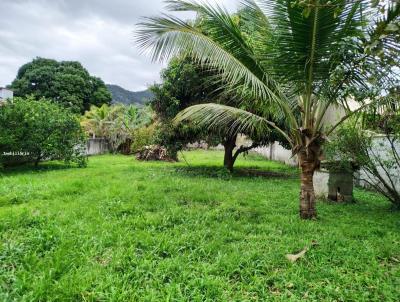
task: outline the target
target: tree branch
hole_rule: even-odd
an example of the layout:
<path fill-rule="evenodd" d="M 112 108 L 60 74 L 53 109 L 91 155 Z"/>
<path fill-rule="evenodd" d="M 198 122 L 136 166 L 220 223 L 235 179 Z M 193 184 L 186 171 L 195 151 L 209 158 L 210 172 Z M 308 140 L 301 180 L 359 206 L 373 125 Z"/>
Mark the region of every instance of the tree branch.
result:
<path fill-rule="evenodd" d="M 247 146 L 247 147 L 242 145 L 239 149 L 237 149 L 233 157 L 234 161 L 236 161 L 237 157 L 242 153 L 248 152 L 249 151 L 260 146 L 260 144 L 256 143 L 251 144 L 253 145 Z"/>

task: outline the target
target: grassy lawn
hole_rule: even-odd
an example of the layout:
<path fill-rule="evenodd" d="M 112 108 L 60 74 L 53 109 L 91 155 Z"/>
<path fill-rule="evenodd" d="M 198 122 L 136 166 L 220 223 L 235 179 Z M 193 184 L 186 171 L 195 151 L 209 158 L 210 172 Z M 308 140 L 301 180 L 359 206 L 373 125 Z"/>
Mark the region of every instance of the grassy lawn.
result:
<path fill-rule="evenodd" d="M 0 177 L 0 301 L 303 301 L 400 301 L 400 213 L 391 212 L 389 204 L 377 195 L 361 191 L 356 191 L 357 204 L 342 205 L 320 202 L 318 208 L 320 217 L 318 221 L 300 221 L 298 214 L 299 183 L 296 170 L 252 156 L 239 161 L 238 166 L 241 170 L 231 177 L 221 167 L 222 153 L 216 152 L 195 151 L 184 154 L 188 163 L 139 163 L 131 157 L 117 156 L 101 156 L 91 158 L 87 169 L 68 168 L 55 163 L 44 164 L 40 170 L 20 169 L 7 172 Z M 318 243 L 300 260 L 292 265 L 284 256 L 310 245 L 314 239 Z M 269 172 L 260 176 L 242 170 L 256 168 Z"/>

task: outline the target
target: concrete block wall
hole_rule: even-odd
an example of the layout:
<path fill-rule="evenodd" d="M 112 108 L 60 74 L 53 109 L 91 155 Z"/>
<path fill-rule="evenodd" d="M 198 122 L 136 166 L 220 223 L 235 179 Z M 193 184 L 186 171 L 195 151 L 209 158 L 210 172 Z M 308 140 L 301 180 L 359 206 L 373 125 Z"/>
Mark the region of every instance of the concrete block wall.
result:
<path fill-rule="evenodd" d="M 373 138 L 373 149 L 374 155 L 378 157 L 382 162 L 393 159 L 393 155 L 390 143 L 385 136 L 377 136 Z M 390 182 L 387 172 L 393 182 L 397 192 L 400 192 L 400 167 L 395 163 L 391 168 L 386 171 L 378 166 L 379 173 L 384 180 Z M 361 187 L 368 188 L 371 186 L 366 180 L 378 184 L 379 180 L 370 175 L 367 171 L 362 169 L 356 173 L 355 177 L 356 185 Z M 395 148 L 398 154 L 400 154 L 400 143 L 396 141 Z"/>
<path fill-rule="evenodd" d="M 100 138 L 92 138 L 87 141 L 86 152 L 86 154 L 90 156 L 91 155 L 96 155 L 105 154 L 109 152 L 110 152 L 110 148 L 109 144 L 106 139 Z"/>
<path fill-rule="evenodd" d="M 288 150 L 283 147 L 277 142 L 265 147 L 262 147 L 254 149 L 254 152 L 263 156 L 270 160 L 278 161 L 294 167 L 298 166 L 298 161 L 297 156 L 292 156 L 292 151 Z"/>

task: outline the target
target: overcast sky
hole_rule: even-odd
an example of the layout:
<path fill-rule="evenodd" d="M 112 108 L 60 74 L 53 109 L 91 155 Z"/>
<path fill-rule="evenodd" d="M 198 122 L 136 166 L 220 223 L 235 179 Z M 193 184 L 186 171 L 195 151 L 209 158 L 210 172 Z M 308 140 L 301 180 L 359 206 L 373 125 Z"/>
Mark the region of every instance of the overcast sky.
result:
<path fill-rule="evenodd" d="M 116 84 L 134 91 L 145 89 L 148 85 L 159 80 L 159 72 L 162 66 L 156 63 L 152 63 L 149 58 L 141 54 L 135 45 L 133 33 L 135 29 L 135 25 L 142 16 L 153 16 L 165 12 L 163 0 L 13 0 L 0 0 L 0 87 L 8 85 L 15 77 L 19 67 L 37 57 L 52 58 L 58 60 L 76 60 L 81 62 L 90 73 L 100 77 L 107 83 Z M 209 0 L 210 3 L 221 3 L 233 11 L 237 4 L 237 0 Z"/>

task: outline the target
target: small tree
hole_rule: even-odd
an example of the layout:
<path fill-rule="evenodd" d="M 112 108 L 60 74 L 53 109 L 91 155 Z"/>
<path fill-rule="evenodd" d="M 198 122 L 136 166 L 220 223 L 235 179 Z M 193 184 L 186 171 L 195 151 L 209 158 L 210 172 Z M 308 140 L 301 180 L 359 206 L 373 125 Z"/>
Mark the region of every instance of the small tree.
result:
<path fill-rule="evenodd" d="M 178 125 L 174 124 L 173 120 L 179 112 L 193 105 L 203 103 L 214 100 L 220 104 L 236 105 L 239 101 L 231 92 L 217 93 L 218 87 L 212 80 L 216 73 L 202 68 L 191 58 L 187 56 L 180 56 L 172 59 L 167 68 L 163 70 L 161 76 L 162 80 L 162 84 L 153 85 L 151 89 L 155 96 L 151 104 L 152 108 L 156 113 L 159 121 L 157 129 L 157 138 L 154 143 L 167 147 L 169 157 L 177 160 L 177 152 L 181 150 L 189 143 L 194 143 L 202 140 L 211 145 L 223 144 L 224 148 L 224 165 L 228 170 L 232 171 L 237 158 L 242 154 L 247 152 L 259 146 L 266 145 L 275 141 L 279 141 L 283 144 L 288 145 L 284 137 L 272 129 L 262 134 L 249 131 L 239 126 L 235 127 L 233 124 L 211 130 L 206 127 L 195 125 L 198 123 L 189 121 Z M 253 143 L 249 145 L 237 146 L 237 138 L 239 134 L 249 135 Z M 280 123 L 283 128 L 283 123 Z"/>
<path fill-rule="evenodd" d="M 386 114 L 380 119 L 376 125 L 372 125 L 376 132 L 368 130 L 362 129 L 360 122 L 356 120 L 348 123 L 339 128 L 332 139 L 326 147 L 326 155 L 329 160 L 338 160 L 342 168 L 350 168 L 355 165 L 360 168 L 361 181 L 365 182 L 368 186 L 385 196 L 395 207 L 400 208 L 400 117 L 398 114 Z"/>
<path fill-rule="evenodd" d="M 127 155 L 131 153 L 131 146 L 136 130 L 146 126 L 152 121 L 152 110 L 148 107 L 137 108 L 136 106 L 132 105 L 128 106 L 122 105 L 116 105 L 111 107 L 111 110 L 109 114 L 109 121 L 107 137 L 113 149 L 117 151 Z"/>
<path fill-rule="evenodd" d="M 24 162 L 32 162 L 37 166 L 41 160 L 63 160 L 66 162 L 76 162 L 80 166 L 86 165 L 86 158 L 84 153 L 85 143 L 85 138 L 77 117 L 68 110 L 63 108 L 59 105 L 45 99 L 41 99 L 37 102 L 33 97 L 23 98 L 17 97 L 0 107 L 0 153 L 2 156 L 2 161 L 6 165 L 12 162 L 17 158 Z"/>
<path fill-rule="evenodd" d="M 172 122 L 177 113 L 193 104 L 197 104 L 202 102 L 206 93 L 204 86 L 204 79 L 201 75 L 199 70 L 188 57 L 181 56 L 171 59 L 167 67 L 161 73 L 162 83 L 151 86 L 150 89 L 153 93 L 154 97 L 150 104 L 156 115 L 157 120 L 153 144 L 162 145 L 167 149 L 168 157 L 177 161 L 178 153 L 189 143 L 194 143 L 203 140 L 211 142 L 212 135 L 207 133 L 202 129 L 196 128 L 187 123 L 175 127 Z"/>
<path fill-rule="evenodd" d="M 107 136 L 109 120 L 110 106 L 104 103 L 101 107 L 91 106 L 90 110 L 85 112 L 84 116 L 81 119 L 81 125 L 85 130 L 87 134 L 93 138 L 99 137 L 104 138 Z"/>

